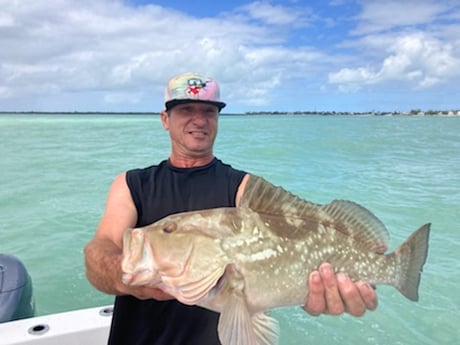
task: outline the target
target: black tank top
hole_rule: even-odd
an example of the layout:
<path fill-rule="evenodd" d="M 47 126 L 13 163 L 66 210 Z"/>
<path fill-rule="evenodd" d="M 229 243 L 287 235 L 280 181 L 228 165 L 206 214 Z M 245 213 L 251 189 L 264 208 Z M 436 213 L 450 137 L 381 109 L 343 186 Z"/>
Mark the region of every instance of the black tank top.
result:
<path fill-rule="evenodd" d="M 237 190 L 246 172 L 234 169 L 215 158 L 211 163 L 205 166 L 192 168 L 174 168 L 166 160 L 155 166 L 127 171 L 126 180 L 138 213 L 137 227 L 148 225 L 170 214 L 187 211 L 219 207 L 234 207 Z M 141 301 L 132 296 L 116 296 L 114 310 L 108 345 L 215 345 L 220 344 L 217 333 L 218 313 L 200 307 L 183 305 L 175 300 L 164 301 L 148 300 Z"/>

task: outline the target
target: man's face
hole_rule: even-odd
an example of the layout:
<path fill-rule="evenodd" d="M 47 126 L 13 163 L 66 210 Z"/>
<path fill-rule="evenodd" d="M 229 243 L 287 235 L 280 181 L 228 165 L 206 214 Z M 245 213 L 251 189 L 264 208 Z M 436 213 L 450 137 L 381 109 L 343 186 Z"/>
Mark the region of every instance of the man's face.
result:
<path fill-rule="evenodd" d="M 164 128 L 169 131 L 172 143 L 172 149 L 174 153 L 188 157 L 203 157 L 212 154 L 213 145 L 217 132 L 217 127 L 219 108 L 211 104 L 196 102 L 191 102 L 174 106 L 168 113 L 162 112 L 161 117 Z"/>

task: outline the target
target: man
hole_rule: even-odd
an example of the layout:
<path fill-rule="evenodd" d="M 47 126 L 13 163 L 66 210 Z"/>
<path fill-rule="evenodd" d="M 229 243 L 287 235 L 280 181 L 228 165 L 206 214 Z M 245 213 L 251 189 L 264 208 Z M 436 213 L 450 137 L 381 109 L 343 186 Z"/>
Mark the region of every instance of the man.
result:
<path fill-rule="evenodd" d="M 162 125 L 169 133 L 171 141 L 171 151 L 169 159 L 148 168 L 131 170 L 120 175 L 114 181 L 109 192 L 105 211 L 94 237 L 85 248 L 87 277 L 94 286 L 103 292 L 116 295 L 109 344 L 163 344 L 167 345 L 182 344 L 219 344 L 217 333 L 218 314 L 200 307 L 183 305 L 161 290 L 150 287 L 135 287 L 124 285 L 121 280 L 122 234 L 125 229 L 147 225 L 172 213 L 217 207 L 237 207 L 249 175 L 221 162 L 213 154 L 213 145 L 217 132 L 218 116 L 225 103 L 220 100 L 218 84 L 210 77 L 188 73 L 171 79 L 166 87 L 165 110 L 161 112 Z M 335 275 L 332 266 L 324 262 L 317 271 L 311 273 L 308 282 L 309 296 L 304 306 L 305 310 L 314 316 L 323 313 L 336 315 L 346 312 L 359 317 L 367 310 L 375 310 L 377 303 L 376 294 L 370 286 L 363 282 L 354 283 L 343 273 Z"/>

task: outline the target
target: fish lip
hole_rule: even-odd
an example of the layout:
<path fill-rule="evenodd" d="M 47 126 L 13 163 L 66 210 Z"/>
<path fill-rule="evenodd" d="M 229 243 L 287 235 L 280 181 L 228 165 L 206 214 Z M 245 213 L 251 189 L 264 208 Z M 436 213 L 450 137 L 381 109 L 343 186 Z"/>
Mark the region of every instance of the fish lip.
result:
<path fill-rule="evenodd" d="M 148 284 L 154 284 L 158 283 L 157 270 L 152 248 L 145 243 L 145 233 L 139 229 L 133 228 L 135 229 L 127 229 L 123 235 L 123 258 L 121 263 L 122 275 L 122 281 L 125 285 L 136 286 L 140 286 Z M 146 264 L 139 266 L 139 263 L 144 261 L 144 257 L 147 257 Z M 139 256 L 138 248 L 142 248 L 142 254 Z"/>

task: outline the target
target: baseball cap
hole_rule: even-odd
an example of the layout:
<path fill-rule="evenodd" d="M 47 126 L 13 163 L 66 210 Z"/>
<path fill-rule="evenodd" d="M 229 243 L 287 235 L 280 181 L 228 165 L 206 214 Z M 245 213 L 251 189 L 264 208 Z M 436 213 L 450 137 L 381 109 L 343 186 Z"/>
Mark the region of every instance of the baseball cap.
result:
<path fill-rule="evenodd" d="M 219 111 L 227 105 L 224 102 L 220 101 L 220 93 L 218 83 L 213 79 L 207 76 L 195 73 L 186 73 L 173 77 L 168 82 L 165 91 L 165 106 L 167 111 L 176 105 L 191 102 L 201 102 L 213 104 L 219 108 Z"/>

